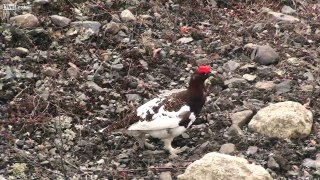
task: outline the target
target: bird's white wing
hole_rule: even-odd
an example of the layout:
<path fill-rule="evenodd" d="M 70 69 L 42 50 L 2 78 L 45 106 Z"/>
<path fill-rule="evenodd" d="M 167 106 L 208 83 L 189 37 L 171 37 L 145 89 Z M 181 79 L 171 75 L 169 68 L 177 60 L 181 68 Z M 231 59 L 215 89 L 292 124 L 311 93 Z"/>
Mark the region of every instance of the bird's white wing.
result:
<path fill-rule="evenodd" d="M 165 111 L 163 106 L 159 109 L 157 113 L 153 114 L 152 119 L 151 121 L 143 120 L 143 119 L 137 122 L 129 127 L 128 130 L 156 130 L 169 129 L 178 127 L 180 122 L 182 119 L 180 115 L 187 112 L 187 113 L 190 112 L 190 107 L 186 105 L 185 105 L 181 107 L 179 111 Z M 196 119 L 193 113 L 190 113 L 189 117 L 192 122 Z"/>

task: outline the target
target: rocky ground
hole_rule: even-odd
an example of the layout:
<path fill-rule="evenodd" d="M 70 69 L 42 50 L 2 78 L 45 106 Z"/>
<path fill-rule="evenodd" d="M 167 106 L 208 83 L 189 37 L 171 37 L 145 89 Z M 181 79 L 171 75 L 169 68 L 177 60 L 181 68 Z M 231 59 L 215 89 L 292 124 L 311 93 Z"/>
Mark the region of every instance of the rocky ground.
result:
<path fill-rule="evenodd" d="M 320 179 L 320 134 L 319 93 L 320 78 L 319 74 L 320 36 L 320 3 L 315 1 L 298 0 L 264 1 L 206 1 L 198 0 L 174 1 L 122 0 L 90 1 L 61 1 L 36 0 L 28 4 L 23 2 L 17 3 L 32 9 L 17 12 L 0 9 L 1 16 L 0 37 L 0 124 L 0 178 L 13 179 L 55 179 L 59 178 L 82 179 L 176 179 L 178 175 L 183 173 L 189 164 L 210 152 L 220 152 L 242 157 L 265 168 L 274 179 Z M 209 64 L 213 69 L 215 76 L 207 82 L 209 97 L 198 124 L 193 126 L 187 133 L 175 139 L 174 146 L 182 146 L 186 145 L 190 148 L 177 159 L 171 160 L 163 149 L 162 142 L 154 139 L 149 140 L 158 147 L 155 151 L 147 150 L 135 150 L 136 142 L 131 138 L 117 132 L 110 135 L 100 134 L 98 130 L 125 116 L 132 107 L 139 105 L 166 89 L 177 89 L 186 87 L 190 73 L 200 64 Z M 248 122 L 258 111 L 273 102 L 294 101 L 303 105 L 313 113 L 313 121 L 311 131 L 306 134 L 298 134 L 293 138 L 268 137 L 249 127 Z"/>

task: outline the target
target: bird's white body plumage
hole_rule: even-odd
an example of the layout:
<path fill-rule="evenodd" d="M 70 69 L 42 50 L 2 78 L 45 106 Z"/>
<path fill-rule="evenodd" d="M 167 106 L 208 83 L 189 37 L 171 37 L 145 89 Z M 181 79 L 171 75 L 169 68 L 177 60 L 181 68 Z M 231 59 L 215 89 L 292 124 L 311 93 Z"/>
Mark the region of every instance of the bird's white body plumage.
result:
<path fill-rule="evenodd" d="M 129 134 L 140 132 L 148 134 L 153 137 L 161 139 L 171 137 L 175 137 L 183 133 L 187 128 L 178 124 L 182 121 L 181 114 L 190 112 L 190 108 L 188 105 L 184 105 L 177 111 L 169 111 L 165 110 L 163 105 L 159 108 L 158 112 L 154 112 L 153 108 L 158 106 L 165 98 L 156 98 L 149 101 L 141 106 L 137 110 L 137 115 L 140 119 L 139 121 L 131 125 L 127 130 L 132 132 Z M 196 118 L 194 113 L 190 113 L 189 117 L 190 121 L 188 127 L 194 122 Z M 148 114 L 152 115 L 152 120 L 145 120 Z"/>

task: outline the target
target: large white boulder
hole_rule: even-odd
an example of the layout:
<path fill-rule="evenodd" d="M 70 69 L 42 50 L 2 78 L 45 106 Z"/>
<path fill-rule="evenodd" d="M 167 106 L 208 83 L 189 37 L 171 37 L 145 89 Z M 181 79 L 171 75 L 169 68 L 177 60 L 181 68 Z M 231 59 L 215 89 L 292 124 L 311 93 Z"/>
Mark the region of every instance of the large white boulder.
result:
<path fill-rule="evenodd" d="M 284 102 L 280 102 L 275 104 L 272 104 L 258 111 L 256 115 L 253 117 L 249 123 L 249 128 L 261 134 L 265 135 L 269 137 L 275 137 L 284 139 L 287 138 L 294 138 L 305 137 L 309 135 L 311 131 L 313 121 L 313 117 L 312 112 L 305 108 L 304 106 L 297 102 L 289 101 Z"/>
<path fill-rule="evenodd" d="M 188 166 L 184 174 L 178 176 L 178 180 L 239 180 L 272 180 L 271 175 L 263 167 L 259 165 L 251 164 L 245 159 L 240 157 L 231 156 L 229 155 L 213 152 L 207 154 L 202 158 L 194 162 Z"/>

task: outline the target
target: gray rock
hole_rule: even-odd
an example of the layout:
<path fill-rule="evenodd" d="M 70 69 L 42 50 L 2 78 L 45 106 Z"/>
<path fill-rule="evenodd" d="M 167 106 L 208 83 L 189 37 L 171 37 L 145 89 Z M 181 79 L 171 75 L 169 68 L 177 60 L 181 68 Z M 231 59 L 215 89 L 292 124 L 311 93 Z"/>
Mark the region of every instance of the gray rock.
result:
<path fill-rule="evenodd" d="M 263 23 L 258 23 L 254 25 L 252 29 L 253 32 L 261 32 L 262 31 L 264 26 Z"/>
<path fill-rule="evenodd" d="M 79 72 L 76 68 L 72 67 L 69 67 L 67 70 L 68 75 L 73 78 L 77 78 L 79 76 Z"/>
<path fill-rule="evenodd" d="M 246 152 L 246 154 L 251 155 L 256 154 L 258 150 L 258 147 L 256 146 L 249 146 Z"/>
<path fill-rule="evenodd" d="M 134 16 L 130 10 L 126 9 L 127 10 L 123 10 L 120 15 L 120 16 L 123 22 L 124 21 L 125 22 L 136 21 L 136 17 Z"/>
<path fill-rule="evenodd" d="M 313 74 L 311 74 L 313 73 L 309 71 L 303 74 L 303 76 L 307 78 L 308 81 L 314 81 L 315 79 Z"/>
<path fill-rule="evenodd" d="M 57 15 L 53 15 L 51 16 L 50 17 L 50 18 L 54 25 L 55 24 L 56 26 L 63 27 L 64 27 L 70 24 L 71 20 L 71 19 L 61 16 Z"/>
<path fill-rule="evenodd" d="M 161 172 L 159 176 L 159 179 L 162 180 L 172 180 L 171 172 L 169 171 L 164 171 L 166 172 Z"/>
<path fill-rule="evenodd" d="M 278 163 L 276 161 L 272 156 L 270 156 L 267 163 L 268 167 L 268 168 L 273 169 L 279 169 L 280 167 Z"/>
<path fill-rule="evenodd" d="M 247 81 L 245 79 L 241 78 L 232 78 L 224 81 L 224 85 L 235 84 L 240 83 L 244 83 Z"/>
<path fill-rule="evenodd" d="M 296 57 L 290 57 L 292 58 L 288 58 L 287 61 L 288 63 L 294 66 L 299 66 L 301 63 L 300 59 Z"/>
<path fill-rule="evenodd" d="M 275 85 L 273 81 L 260 81 L 262 82 L 258 82 L 255 84 L 255 88 L 262 90 L 270 90 L 274 89 Z"/>
<path fill-rule="evenodd" d="M 223 65 L 224 70 L 230 72 L 231 72 L 237 69 L 240 65 L 238 62 L 231 60 L 227 62 Z"/>
<path fill-rule="evenodd" d="M 23 28 L 34 28 L 38 26 L 39 26 L 39 22 L 37 17 L 32 14 L 26 14 L 22 15 L 18 15 L 11 18 L 10 19 L 10 23 L 14 23 L 14 24 Z"/>
<path fill-rule="evenodd" d="M 114 22 L 109 22 L 111 23 L 106 24 L 104 28 L 104 29 L 106 33 L 117 34 L 120 30 L 120 25 L 119 27 L 118 23 Z"/>
<path fill-rule="evenodd" d="M 102 92 L 107 90 L 106 89 L 101 87 L 94 82 L 92 81 L 87 81 L 86 84 L 88 87 L 98 92 Z"/>
<path fill-rule="evenodd" d="M 225 134 L 225 136 L 230 137 L 240 137 L 244 135 L 243 131 L 242 131 L 238 125 L 234 124 L 232 124 L 228 129 Z"/>
<path fill-rule="evenodd" d="M 220 148 L 219 153 L 225 154 L 229 154 L 233 153 L 236 149 L 235 145 L 231 143 L 225 143 L 227 144 L 223 144 Z"/>
<path fill-rule="evenodd" d="M 178 180 L 209 180 L 213 179 L 222 180 L 249 180 L 247 179 L 254 180 L 271 180 L 273 179 L 269 173 L 263 167 L 259 165 L 255 165 L 254 163 L 249 163 L 246 159 L 239 157 L 232 156 L 213 152 L 207 154 L 201 159 L 196 161 L 189 165 L 184 173 L 178 176 Z"/>
<path fill-rule="evenodd" d="M 258 63 L 262 65 L 270 65 L 278 62 L 279 58 L 279 54 L 271 47 L 267 45 L 263 46 L 258 46 L 253 50 L 253 54 L 252 56 L 254 60 Z"/>
<path fill-rule="evenodd" d="M 291 84 L 292 81 L 290 80 L 286 80 L 280 83 L 275 86 L 276 88 L 276 94 L 278 95 L 292 91 L 291 90 L 291 86 L 292 82 Z"/>
<path fill-rule="evenodd" d="M 250 82 L 254 81 L 255 80 L 257 76 L 255 75 L 248 74 L 244 74 L 243 77 L 244 79 Z"/>
<path fill-rule="evenodd" d="M 72 22 L 70 25 L 73 27 L 84 28 L 82 29 L 88 30 L 92 30 L 94 34 L 95 33 L 98 33 L 100 29 L 101 24 L 99 22 L 95 21 L 74 21 L 76 22 Z"/>
<path fill-rule="evenodd" d="M 292 14 L 296 12 L 297 11 L 293 9 L 289 6 L 284 5 L 281 10 L 282 13 L 287 14 Z"/>
<path fill-rule="evenodd" d="M 313 116 L 312 112 L 307 109 L 299 103 L 291 101 L 284 101 L 286 102 L 281 102 L 270 105 L 258 111 L 256 115 L 252 119 L 249 123 L 249 128 L 254 131 L 269 137 L 275 137 L 283 139 L 288 138 L 300 138 L 308 136 L 310 134 L 313 121 Z"/>
<path fill-rule="evenodd" d="M 142 99 L 142 97 L 138 94 L 126 94 L 126 97 L 128 101 L 137 101 Z"/>
<path fill-rule="evenodd" d="M 46 67 L 43 72 L 46 76 L 51 76 L 52 77 L 56 76 L 59 72 L 60 70 L 54 67 Z"/>
<path fill-rule="evenodd" d="M 250 119 L 252 118 L 253 112 L 252 110 L 247 110 L 243 111 L 237 112 L 231 115 L 231 117 L 232 123 L 238 125 L 240 127 L 241 127 L 249 122 Z"/>
<path fill-rule="evenodd" d="M 119 71 L 123 69 L 124 65 L 123 67 L 123 64 L 115 64 L 111 66 L 112 69 L 117 70 Z"/>

